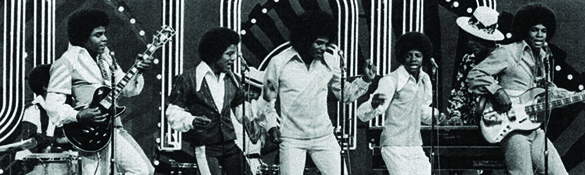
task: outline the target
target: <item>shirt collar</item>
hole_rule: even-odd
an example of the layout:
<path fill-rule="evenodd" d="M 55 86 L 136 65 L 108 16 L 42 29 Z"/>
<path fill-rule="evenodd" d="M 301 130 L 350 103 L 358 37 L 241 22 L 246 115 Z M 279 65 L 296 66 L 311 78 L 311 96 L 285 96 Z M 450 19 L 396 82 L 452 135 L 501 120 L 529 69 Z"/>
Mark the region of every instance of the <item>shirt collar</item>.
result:
<path fill-rule="evenodd" d="M 45 98 L 44 100 L 43 96 L 39 95 L 37 95 L 31 103 L 34 104 L 38 104 L 43 107 L 45 106 Z"/>
<path fill-rule="evenodd" d="M 89 53 L 89 51 L 85 48 L 80 46 L 72 45 L 70 42 L 68 45 L 68 50 L 70 50 L 74 52 L 79 54 L 83 54 L 87 56 L 89 58 L 93 59 Z M 108 47 L 105 47 L 104 53 L 109 53 L 110 51 Z M 97 57 L 101 57 L 103 56 L 108 57 L 109 54 L 101 54 Z"/>
<path fill-rule="evenodd" d="M 216 79 L 214 80 L 217 80 L 217 78 L 214 73 L 206 62 L 202 61 L 201 61 L 199 65 L 196 68 L 196 91 L 199 91 L 201 87 L 203 80 L 205 77 L 208 74 Z M 226 74 L 222 72 L 221 74 L 220 72 L 220 79 L 223 79 L 225 75 Z"/>
<path fill-rule="evenodd" d="M 521 44 L 521 48 L 523 48 L 523 51 L 527 51 L 531 53 L 532 53 L 532 49 L 534 49 L 524 40 L 522 40 Z M 543 55 L 547 53 L 543 50 L 545 49 L 539 49 L 540 55 Z"/>
<path fill-rule="evenodd" d="M 398 74 L 397 77 L 399 86 L 397 87 L 402 87 L 407 82 L 411 79 L 415 82 L 417 82 L 415 78 L 407 71 L 406 70 L 403 65 L 401 65 L 397 68 L 396 73 Z M 422 81 L 424 77 L 423 71 L 421 66 L 418 77 L 420 82 L 421 81 Z"/>
<path fill-rule="evenodd" d="M 331 66 L 329 62 L 335 60 L 335 57 L 329 53 L 327 52 L 325 52 L 323 58 L 321 59 L 315 59 L 317 60 L 324 64 L 326 67 L 331 68 Z M 298 51 L 297 51 L 291 46 L 290 50 L 294 50 L 294 52 L 290 52 L 290 59 L 286 60 L 286 62 L 291 61 L 295 59 L 299 60 L 299 61 L 304 63 L 304 61 L 302 60 L 300 55 Z M 310 64 L 312 64 L 311 62 Z"/>

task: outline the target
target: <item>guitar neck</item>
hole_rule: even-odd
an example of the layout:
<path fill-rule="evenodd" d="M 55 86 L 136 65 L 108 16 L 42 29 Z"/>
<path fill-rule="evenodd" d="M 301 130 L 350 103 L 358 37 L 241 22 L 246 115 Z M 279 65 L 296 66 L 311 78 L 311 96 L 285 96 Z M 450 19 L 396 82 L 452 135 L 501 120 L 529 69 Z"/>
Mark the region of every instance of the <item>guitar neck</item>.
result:
<path fill-rule="evenodd" d="M 550 110 L 551 109 L 552 109 L 565 106 L 579 102 L 585 101 L 585 94 L 579 94 L 581 95 L 576 95 L 564 98 L 554 99 L 549 101 Z M 526 106 L 526 109 L 527 113 L 536 113 L 541 112 L 546 110 L 546 104 L 545 102 L 541 102 L 533 105 Z"/>
<path fill-rule="evenodd" d="M 109 95 L 100 102 L 103 106 L 107 108 L 111 107 L 111 106 L 113 99 L 117 99 L 130 80 L 131 80 L 142 71 L 141 69 L 137 68 L 137 63 L 135 63 L 127 72 L 125 76 L 116 84 L 115 88 L 111 91 Z M 151 46 L 142 54 L 148 57 L 150 57 L 158 48 L 154 46 Z"/>

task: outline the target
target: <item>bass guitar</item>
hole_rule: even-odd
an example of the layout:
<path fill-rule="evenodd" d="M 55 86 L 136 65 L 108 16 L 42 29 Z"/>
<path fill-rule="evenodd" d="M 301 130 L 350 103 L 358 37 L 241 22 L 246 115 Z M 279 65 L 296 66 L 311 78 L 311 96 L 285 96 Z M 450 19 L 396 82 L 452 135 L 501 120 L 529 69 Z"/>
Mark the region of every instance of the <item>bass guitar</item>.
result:
<path fill-rule="evenodd" d="M 490 143 L 498 143 L 511 132 L 517 130 L 532 130 L 540 127 L 546 113 L 546 104 L 544 98 L 545 90 L 541 88 L 533 88 L 523 92 L 515 91 L 505 91 L 510 95 L 510 99 L 512 102 L 512 106 L 511 110 L 505 113 L 500 113 L 494 110 L 490 99 L 485 97 L 481 97 L 478 104 L 477 113 L 481 115 L 480 125 L 483 137 Z M 568 97 L 549 100 L 549 110 L 556 108 L 583 101 L 585 101 L 585 94 L 578 94 Z"/>
<path fill-rule="evenodd" d="M 113 104 L 114 99 L 117 99 L 122 91 L 130 80 L 131 80 L 142 71 L 137 68 L 137 64 L 134 64 L 128 71 L 124 77 L 119 81 L 113 89 L 107 86 L 100 87 L 94 90 L 91 102 L 88 106 L 77 107 L 76 109 L 85 108 L 93 108 L 97 107 L 104 113 L 108 113 L 114 106 L 116 109 L 116 115 L 109 115 L 104 122 L 99 122 L 83 124 L 77 122 L 66 124 L 63 127 L 64 134 L 71 144 L 82 151 L 91 152 L 95 152 L 103 149 L 110 142 L 111 132 L 113 125 L 114 118 L 120 115 L 125 111 L 125 107 L 121 107 Z M 156 50 L 171 40 L 175 33 L 174 29 L 168 26 L 162 26 L 162 29 L 153 36 L 153 42 L 146 47 L 148 48 L 144 51 L 143 58 L 146 59 L 151 59 Z"/>

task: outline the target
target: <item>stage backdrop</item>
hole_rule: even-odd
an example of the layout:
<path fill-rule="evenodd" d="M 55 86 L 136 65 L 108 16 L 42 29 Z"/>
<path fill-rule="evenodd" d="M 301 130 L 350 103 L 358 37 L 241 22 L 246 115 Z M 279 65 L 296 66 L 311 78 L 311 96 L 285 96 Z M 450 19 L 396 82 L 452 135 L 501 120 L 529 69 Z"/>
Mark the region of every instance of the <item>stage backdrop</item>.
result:
<path fill-rule="evenodd" d="M 169 25 L 178 30 L 173 42 L 155 54 L 160 62 L 154 69 L 145 73 L 146 86 L 138 97 L 120 100 L 120 104 L 128 107 L 128 111 L 122 116 L 125 127 L 134 137 L 152 160 L 158 160 L 158 149 L 167 141 L 177 140 L 178 136 L 170 130 L 171 138 L 162 137 L 159 129 L 165 125 L 161 117 L 164 110 L 164 97 L 168 94 L 173 76 L 194 66 L 200 60 L 197 54 L 198 41 L 206 30 L 220 26 L 232 28 L 242 33 L 242 54 L 252 66 L 261 68 L 270 52 L 288 39 L 288 28 L 291 20 L 304 11 L 314 9 L 324 10 L 335 15 L 341 23 L 338 46 L 346 53 L 349 76 L 358 75 L 357 63 L 361 59 L 373 59 L 379 67 L 379 75 L 387 74 L 396 64 L 393 58 L 393 43 L 400 34 L 409 31 L 422 31 L 430 37 L 434 45 L 434 56 L 440 66 L 439 94 L 440 108 L 444 109 L 451 88 L 453 72 L 462 51 L 461 31 L 454 22 L 456 18 L 463 15 L 468 16 L 477 5 L 491 6 L 503 15 L 499 30 L 508 31 L 512 17 L 518 7 L 531 2 L 541 2 L 552 8 L 557 16 L 557 33 L 550 43 L 558 46 L 560 54 L 556 54 L 555 79 L 560 86 L 573 90 L 582 90 L 585 61 L 580 57 L 585 54 L 582 31 L 585 23 L 585 15 L 579 12 L 585 7 L 585 2 L 566 0 L 549 1 L 537 0 L 496 1 L 492 0 L 397 0 L 351 0 L 347 1 L 325 0 L 229 0 L 222 1 L 194 0 L 54 0 L 48 1 L 19 0 L 15 1 L 3 1 L 2 8 L 1 62 L 2 67 L 0 93 L 2 98 L 0 114 L 0 145 L 17 141 L 19 123 L 25 105 L 31 101 L 33 95 L 27 87 L 26 76 L 34 66 L 53 62 L 67 49 L 66 20 L 68 15 L 78 10 L 88 8 L 98 8 L 109 14 L 111 21 L 107 34 L 109 46 L 116 53 L 119 64 L 126 70 L 131 66 L 136 55 L 144 50 L 155 32 L 163 25 Z M 549 136 L 562 156 L 565 165 L 571 174 L 583 174 L 585 170 L 585 152 L 578 149 L 585 147 L 585 119 L 579 107 L 571 110 L 556 111 L 549 126 Z M 365 132 L 369 124 L 352 120 L 353 131 L 348 131 L 352 136 L 352 165 L 354 173 L 371 172 L 371 157 L 363 156 L 373 153 L 367 148 Z M 349 116 L 355 106 L 350 106 Z"/>

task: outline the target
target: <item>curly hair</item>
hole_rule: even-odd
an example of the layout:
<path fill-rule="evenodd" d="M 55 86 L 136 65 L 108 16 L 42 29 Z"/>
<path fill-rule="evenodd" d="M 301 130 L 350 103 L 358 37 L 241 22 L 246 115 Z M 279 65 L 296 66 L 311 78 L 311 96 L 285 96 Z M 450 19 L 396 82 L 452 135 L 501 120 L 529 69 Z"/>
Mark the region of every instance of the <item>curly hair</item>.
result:
<path fill-rule="evenodd" d="M 206 32 L 200 41 L 198 49 L 199 49 L 199 53 L 201 60 L 207 63 L 213 63 L 220 59 L 223 53 L 227 50 L 229 46 L 233 45 L 237 45 L 240 41 L 239 35 L 234 30 L 227 28 L 223 28 L 219 27 L 221 28 L 216 28 Z"/>
<path fill-rule="evenodd" d="M 419 32 L 407 32 L 398 38 L 395 44 L 395 55 L 399 63 L 402 64 L 404 63 L 404 56 L 408 51 L 415 50 L 422 52 L 423 56 L 423 62 L 427 63 L 431 56 L 432 52 L 432 43 L 429 38 L 425 35 Z"/>
<path fill-rule="evenodd" d="M 323 37 L 328 38 L 330 43 L 333 43 L 337 41 L 337 31 L 338 33 L 337 21 L 329 14 L 325 12 L 319 11 L 306 11 L 298 17 L 294 24 L 290 29 L 290 37 L 289 39 L 291 44 L 294 49 L 300 52 L 306 51 L 311 44 L 317 39 Z"/>
<path fill-rule="evenodd" d="M 67 27 L 68 37 L 71 44 L 77 46 L 83 46 L 88 40 L 90 36 L 92 31 L 96 28 L 101 26 L 106 27 L 108 26 L 110 22 L 108 16 L 105 12 L 95 9 L 84 9 L 74 13 L 69 17 Z"/>
<path fill-rule="evenodd" d="M 43 89 L 48 86 L 50 77 L 50 69 L 51 65 L 49 64 L 42 64 L 44 65 L 39 65 L 34 68 L 33 69 L 29 74 L 28 79 L 28 85 L 33 92 L 38 95 L 43 95 L 46 91 L 46 89 Z"/>
<path fill-rule="evenodd" d="M 556 31 L 556 18 L 554 12 L 550 8 L 543 4 L 537 3 L 530 3 L 530 4 L 520 7 L 516 13 L 515 17 L 514 17 L 512 26 L 513 28 L 512 35 L 513 33 L 513 41 L 521 41 L 526 38 L 531 27 L 536 25 L 541 24 L 545 26 L 547 31 L 547 36 L 546 41 L 552 39 Z"/>

